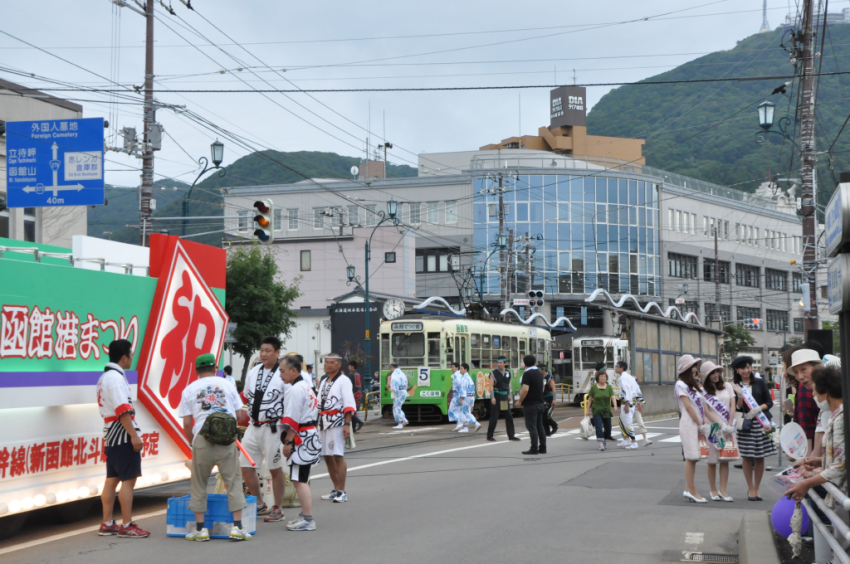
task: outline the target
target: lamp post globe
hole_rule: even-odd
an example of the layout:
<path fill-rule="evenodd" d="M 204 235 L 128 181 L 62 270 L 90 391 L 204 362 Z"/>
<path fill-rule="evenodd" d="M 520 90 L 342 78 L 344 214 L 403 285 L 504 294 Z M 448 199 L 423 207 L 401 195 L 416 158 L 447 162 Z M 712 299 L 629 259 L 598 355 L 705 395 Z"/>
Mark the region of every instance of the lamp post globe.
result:
<path fill-rule="evenodd" d="M 501 249 L 505 249 L 507 245 L 507 235 L 503 234 L 499 234 L 498 237 L 498 247 Z"/>
<path fill-rule="evenodd" d="M 223 157 L 224 145 L 217 138 L 216 141 L 211 144 L 211 159 L 215 167 L 219 167 L 223 161 Z"/>
<path fill-rule="evenodd" d="M 772 127 L 774 118 L 775 106 L 774 104 L 768 101 L 764 101 L 757 107 L 759 123 L 760 127 L 766 131 Z"/>
<path fill-rule="evenodd" d="M 355 266 L 353 265 L 348 265 L 346 271 L 347 269 L 347 278 L 349 281 L 353 281 L 355 276 Z"/>
<path fill-rule="evenodd" d="M 391 219 L 396 217 L 398 208 L 398 203 L 394 199 L 390 199 L 387 204 L 387 211 L 388 215 Z"/>

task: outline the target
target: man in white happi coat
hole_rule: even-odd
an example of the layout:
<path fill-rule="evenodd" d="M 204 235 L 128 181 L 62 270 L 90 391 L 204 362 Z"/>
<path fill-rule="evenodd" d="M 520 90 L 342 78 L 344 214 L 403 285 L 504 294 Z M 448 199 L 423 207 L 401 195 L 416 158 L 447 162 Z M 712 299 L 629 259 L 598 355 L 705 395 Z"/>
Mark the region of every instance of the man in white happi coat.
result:
<path fill-rule="evenodd" d="M 343 503 L 347 501 L 345 486 L 347 467 L 344 457 L 345 444 L 350 434 L 350 424 L 353 416 L 356 412 L 355 402 L 351 380 L 341 373 L 342 357 L 336 353 L 332 353 L 325 357 L 324 369 L 325 373 L 321 380 L 318 391 L 319 411 L 319 433 L 322 446 L 322 452 L 333 486 L 331 493 L 322 496 L 322 500 L 331 500 L 336 503 Z"/>

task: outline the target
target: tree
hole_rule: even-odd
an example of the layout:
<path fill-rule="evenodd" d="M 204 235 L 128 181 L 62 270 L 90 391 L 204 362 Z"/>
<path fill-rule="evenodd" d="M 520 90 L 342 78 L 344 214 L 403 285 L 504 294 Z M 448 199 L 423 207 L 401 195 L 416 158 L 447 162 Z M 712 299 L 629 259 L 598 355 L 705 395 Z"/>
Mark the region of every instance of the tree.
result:
<path fill-rule="evenodd" d="M 833 351 L 835 355 L 839 355 L 841 352 L 841 348 L 839 326 L 839 322 L 823 321 L 823 329 L 833 331 Z"/>
<path fill-rule="evenodd" d="M 747 329 L 740 325 L 734 324 L 729 324 L 724 327 L 726 334 L 723 346 L 724 352 L 728 354 L 734 359 L 741 352 L 746 350 L 755 344 L 755 340 Z"/>
<path fill-rule="evenodd" d="M 296 315 L 291 308 L 293 301 L 301 295 L 299 289 L 300 276 L 289 285 L 279 276 L 278 266 L 271 252 L 262 250 L 257 244 L 249 247 L 232 248 L 228 251 L 226 309 L 232 321 L 238 325 L 232 335 L 236 342 L 231 345 L 234 352 L 242 356 L 245 360 L 241 377 L 244 382 L 251 356 L 258 350 L 261 339 L 266 336 L 272 335 L 284 338 L 288 336 L 295 324 L 293 319 Z"/>

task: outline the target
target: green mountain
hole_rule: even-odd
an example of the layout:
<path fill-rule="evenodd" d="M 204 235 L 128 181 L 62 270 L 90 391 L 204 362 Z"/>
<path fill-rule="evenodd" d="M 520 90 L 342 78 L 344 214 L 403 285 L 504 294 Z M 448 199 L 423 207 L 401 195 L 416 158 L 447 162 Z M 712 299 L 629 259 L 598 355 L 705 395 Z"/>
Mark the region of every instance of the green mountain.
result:
<path fill-rule="evenodd" d="M 244 156 L 225 168 L 226 174 L 221 177 L 217 171 L 209 172 L 207 177 L 195 186 L 189 202 L 189 215 L 195 217 L 225 215 L 221 188 L 243 186 L 294 183 L 309 178 L 351 178 L 350 167 L 360 165 L 360 159 L 331 153 L 302 151 L 294 152 L 265 151 Z M 88 218 L 88 235 L 95 237 L 108 238 L 129 243 L 139 243 L 139 230 L 125 226 L 139 224 L 137 188 L 106 187 L 107 205 L 90 208 Z M 177 181 L 166 179 L 155 183 L 154 198 L 158 202 L 153 217 L 182 217 L 182 204 L 190 185 Z M 206 233 L 191 240 L 215 246 L 221 246 L 223 233 L 207 233 L 223 229 L 223 219 L 189 221 L 186 231 L 187 235 Z M 389 164 L 388 177 L 412 177 L 418 175 L 415 167 Z M 180 221 L 164 221 L 155 224 L 155 230 L 166 229 L 170 235 L 178 235 L 182 233 Z"/>
<path fill-rule="evenodd" d="M 772 80 L 621 86 L 604 95 L 588 114 L 588 131 L 592 134 L 646 139 L 644 154 L 648 165 L 751 192 L 770 175 L 799 178 L 799 153 L 794 144 L 778 135 L 767 135 L 764 143 L 758 143 L 755 137 L 759 130 L 756 106 L 766 99 L 776 104 L 775 124 L 782 117 L 789 117 L 788 131 L 795 140 L 795 110 L 799 88 L 797 79 L 786 88 L 787 94 L 770 94 L 787 80 Z M 707 55 L 646 80 L 678 81 L 710 78 L 793 75 L 794 69 L 782 44 L 790 45 L 790 36 L 781 29 L 769 33 L 757 34 L 740 41 L 735 48 Z M 839 171 L 850 171 L 850 126 L 835 140 L 850 110 L 850 78 L 850 74 L 820 78 L 817 93 L 817 149 L 824 152 L 835 142 L 829 155 L 819 155 L 818 188 L 823 202 L 832 193 Z M 823 35 L 818 29 L 817 49 L 823 56 L 815 60 L 823 74 L 850 69 L 850 25 L 831 25 Z"/>

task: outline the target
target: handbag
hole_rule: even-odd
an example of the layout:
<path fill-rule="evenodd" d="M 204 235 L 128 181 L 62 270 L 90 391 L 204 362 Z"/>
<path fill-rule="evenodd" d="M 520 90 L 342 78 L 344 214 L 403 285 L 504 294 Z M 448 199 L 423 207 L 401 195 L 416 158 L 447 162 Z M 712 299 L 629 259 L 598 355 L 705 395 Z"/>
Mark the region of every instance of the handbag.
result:
<path fill-rule="evenodd" d="M 586 416 L 581 420 L 580 426 L 580 437 L 585 440 L 589 440 L 592 431 L 595 433 L 590 417 Z"/>
<path fill-rule="evenodd" d="M 742 423 L 741 430 L 746 431 L 751 431 L 753 427 L 753 423 L 752 419 L 743 419 Z"/>
<path fill-rule="evenodd" d="M 700 435 L 699 437 L 699 441 L 700 459 L 707 459 L 709 456 L 709 448 L 707 440 L 704 436 Z"/>
<path fill-rule="evenodd" d="M 718 455 L 718 461 L 731 461 L 738 460 L 740 457 L 737 445 L 735 441 L 734 434 L 726 440 L 724 448 L 719 450 Z"/>

